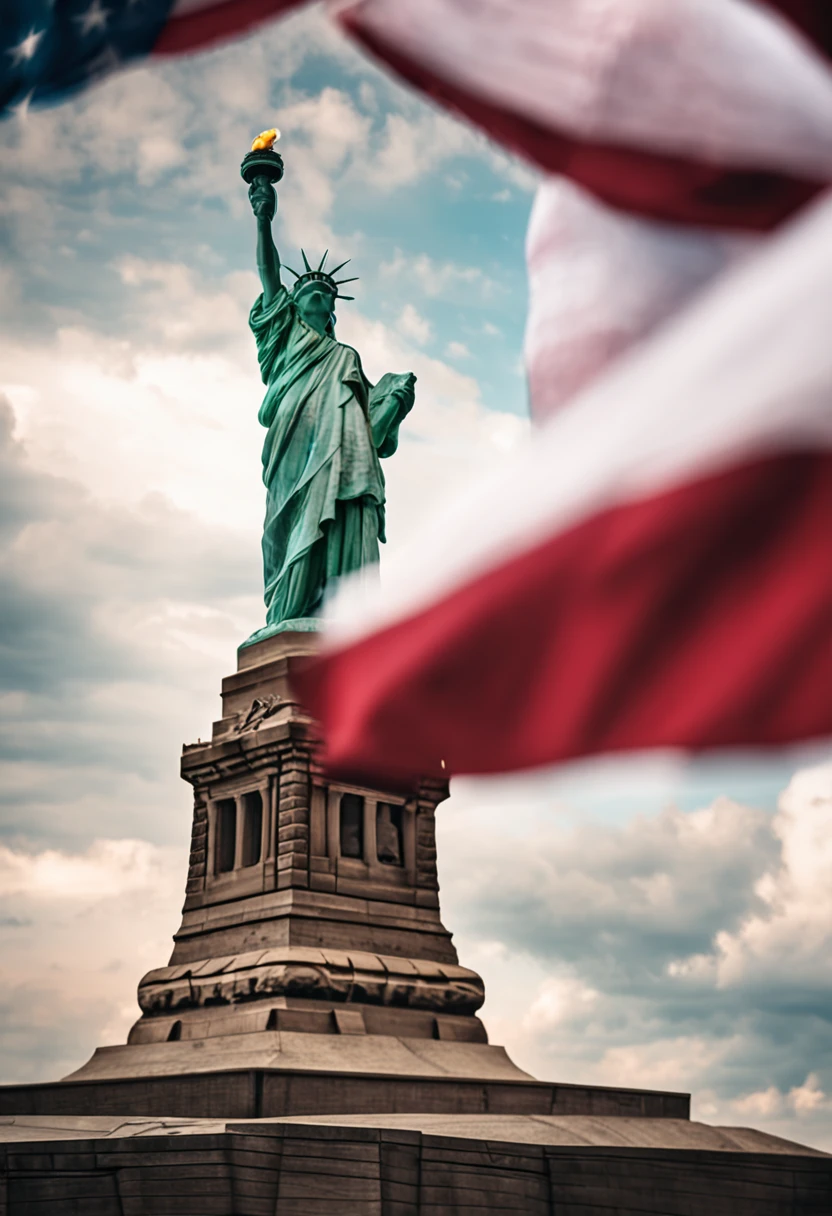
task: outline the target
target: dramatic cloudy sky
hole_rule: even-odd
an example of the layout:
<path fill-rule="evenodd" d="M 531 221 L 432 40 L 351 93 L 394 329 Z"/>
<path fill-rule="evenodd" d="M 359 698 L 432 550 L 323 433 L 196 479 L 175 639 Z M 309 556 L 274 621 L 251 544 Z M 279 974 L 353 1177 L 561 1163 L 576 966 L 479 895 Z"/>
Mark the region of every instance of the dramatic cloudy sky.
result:
<path fill-rule="evenodd" d="M 389 471 L 391 545 L 407 537 L 424 511 L 489 462 L 503 459 L 528 426 L 520 354 L 524 309 L 523 240 L 534 176 L 385 78 L 311 13 L 285 22 L 261 37 L 192 61 L 136 70 L 59 109 L 2 125 L 0 312 L 0 1080 L 51 1079 L 76 1068 L 98 1043 L 122 1041 L 136 1014 L 135 985 L 143 970 L 166 961 L 182 895 L 190 800 L 177 775 L 180 745 L 208 732 L 237 643 L 261 622 L 259 532 L 263 502 L 256 413 L 261 393 L 246 316 L 256 291 L 252 222 L 237 166 L 252 134 L 277 121 L 287 166 L 276 236 L 288 263 L 298 261 L 297 246 L 354 259 L 357 303 L 340 305 L 339 335 L 360 349 L 370 376 L 411 367 L 419 377 L 417 405 Z M 605 760 L 521 779 L 458 782 L 440 817 L 442 900 L 464 962 L 483 971 L 489 991 L 484 1020 L 521 1065 L 547 1078 L 691 1089 L 698 1118 L 761 1127 L 832 1149 L 832 748 L 768 757 L 736 756 L 687 764 L 677 756 Z"/>

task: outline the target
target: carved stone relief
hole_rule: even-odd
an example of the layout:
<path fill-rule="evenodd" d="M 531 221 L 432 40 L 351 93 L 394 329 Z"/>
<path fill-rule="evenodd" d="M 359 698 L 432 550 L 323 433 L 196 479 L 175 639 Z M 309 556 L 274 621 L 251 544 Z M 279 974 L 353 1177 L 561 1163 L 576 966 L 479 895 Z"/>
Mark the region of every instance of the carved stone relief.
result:
<path fill-rule="evenodd" d="M 270 694 L 263 698 L 254 698 L 248 711 L 234 727 L 235 733 L 243 733 L 253 730 L 257 730 L 261 724 L 278 711 L 281 705 L 281 698 L 277 695 Z"/>

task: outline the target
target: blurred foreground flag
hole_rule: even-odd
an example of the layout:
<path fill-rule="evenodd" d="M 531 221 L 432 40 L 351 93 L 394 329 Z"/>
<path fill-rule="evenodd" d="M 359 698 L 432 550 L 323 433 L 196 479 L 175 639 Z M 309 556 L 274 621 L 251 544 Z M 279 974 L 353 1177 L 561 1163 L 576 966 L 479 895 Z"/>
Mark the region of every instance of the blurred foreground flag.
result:
<path fill-rule="evenodd" d="M 342 772 L 402 775 L 423 772 L 480 773 L 513 770 L 597 752 L 663 746 L 694 748 L 775 744 L 832 734 L 832 348 L 828 326 L 832 285 L 832 197 L 826 197 L 704 291 L 656 336 L 618 361 L 542 425 L 524 450 L 462 496 L 385 568 L 382 586 L 370 594 L 346 585 L 336 603 L 323 654 L 299 679 L 300 697 L 324 724 L 330 767 Z"/>
<path fill-rule="evenodd" d="M 832 4 L 827 0 L 788 0 L 766 4 L 732 0 L 361 0 L 341 11 L 340 20 L 349 33 L 409 81 L 551 175 L 538 192 L 528 234 L 530 298 L 526 351 L 532 413 L 538 421 L 560 407 L 630 345 L 641 340 L 717 275 L 748 253 L 757 241 L 832 181 Z"/>
<path fill-rule="evenodd" d="M 150 55 L 183 53 L 243 33 L 259 23 L 298 6 L 305 0 L 3 0 L 0 28 L 0 117 L 31 104 L 57 101 L 114 72 L 131 61 Z"/>
<path fill-rule="evenodd" d="M 530 286 L 526 355 L 533 415 L 541 424 L 527 450 L 463 496 L 398 559 L 385 565 L 383 586 L 375 598 L 344 588 L 322 658 L 301 678 L 301 695 L 325 725 L 330 765 L 342 771 L 385 773 L 506 771 L 603 751 L 665 746 L 697 748 L 772 744 L 832 734 L 832 356 L 827 320 L 832 288 L 832 197 L 800 221 L 794 214 L 832 182 L 832 9 L 824 0 L 360 0 L 338 13 L 346 30 L 406 79 L 548 173 L 536 199 L 527 240 Z"/>
<path fill-rule="evenodd" d="M 826 54 L 832 50 L 832 19 L 828 0 L 498 0 L 356 0 L 337 12 L 342 26 L 387 65 L 448 108 L 478 124 L 496 140 L 551 173 L 565 174 L 609 204 L 666 220 L 767 230 L 832 179 L 832 91 Z"/>

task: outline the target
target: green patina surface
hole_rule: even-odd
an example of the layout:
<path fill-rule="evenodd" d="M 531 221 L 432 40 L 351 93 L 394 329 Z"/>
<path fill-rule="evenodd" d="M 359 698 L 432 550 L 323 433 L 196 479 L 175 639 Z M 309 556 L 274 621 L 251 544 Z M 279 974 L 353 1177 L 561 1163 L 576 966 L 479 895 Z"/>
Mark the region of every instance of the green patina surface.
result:
<path fill-rule="evenodd" d="M 358 353 L 334 337 L 334 310 L 339 284 L 321 268 L 299 275 L 291 293 L 281 282 L 279 257 L 270 232 L 277 198 L 269 179 L 255 176 L 249 192 L 258 227 L 258 263 L 263 289 L 252 309 L 249 322 L 256 341 L 261 374 L 267 389 L 258 417 L 266 431 L 262 460 L 267 499 L 262 543 L 267 624 L 242 644 L 246 646 L 281 631 L 317 629 L 324 597 L 340 576 L 378 562 L 379 544 L 385 540 L 385 482 L 379 459 L 396 451 L 399 425 L 414 403 L 414 375 L 386 373 L 374 387 L 365 376 Z"/>

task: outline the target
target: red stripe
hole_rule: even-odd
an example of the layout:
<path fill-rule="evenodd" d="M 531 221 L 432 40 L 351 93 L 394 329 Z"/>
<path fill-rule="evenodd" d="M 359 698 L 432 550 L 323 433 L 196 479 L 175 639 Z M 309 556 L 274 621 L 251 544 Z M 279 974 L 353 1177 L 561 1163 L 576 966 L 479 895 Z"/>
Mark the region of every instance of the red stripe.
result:
<path fill-rule="evenodd" d="M 508 771 L 600 752 L 663 746 L 699 748 L 775 744 L 832 733 L 832 453 L 812 452 L 764 459 L 598 514 L 455 591 L 418 614 L 315 661 L 298 676 L 300 696 L 325 727 L 328 766 L 340 774 L 397 777 L 440 772 L 473 773 Z"/>
<path fill-rule="evenodd" d="M 302 4 L 308 0 L 225 0 L 225 2 L 187 13 L 179 17 L 174 16 L 163 29 L 153 49 L 153 55 L 171 55 L 194 50 L 245 32 Z"/>
<path fill-rule="evenodd" d="M 816 46 L 828 56 L 832 56 L 832 7 L 829 0 L 760 0 L 761 3 L 782 13 L 810 39 Z"/>
<path fill-rule="evenodd" d="M 825 187 L 823 180 L 804 180 L 788 174 L 724 167 L 621 145 L 578 140 L 505 108 L 498 107 L 430 71 L 426 66 L 407 57 L 376 32 L 363 26 L 358 12 L 351 8 L 338 14 L 339 23 L 358 41 L 411 84 L 485 130 L 499 144 L 531 160 L 547 172 L 566 175 L 610 205 L 661 220 L 709 227 L 769 230 L 781 223 Z"/>

